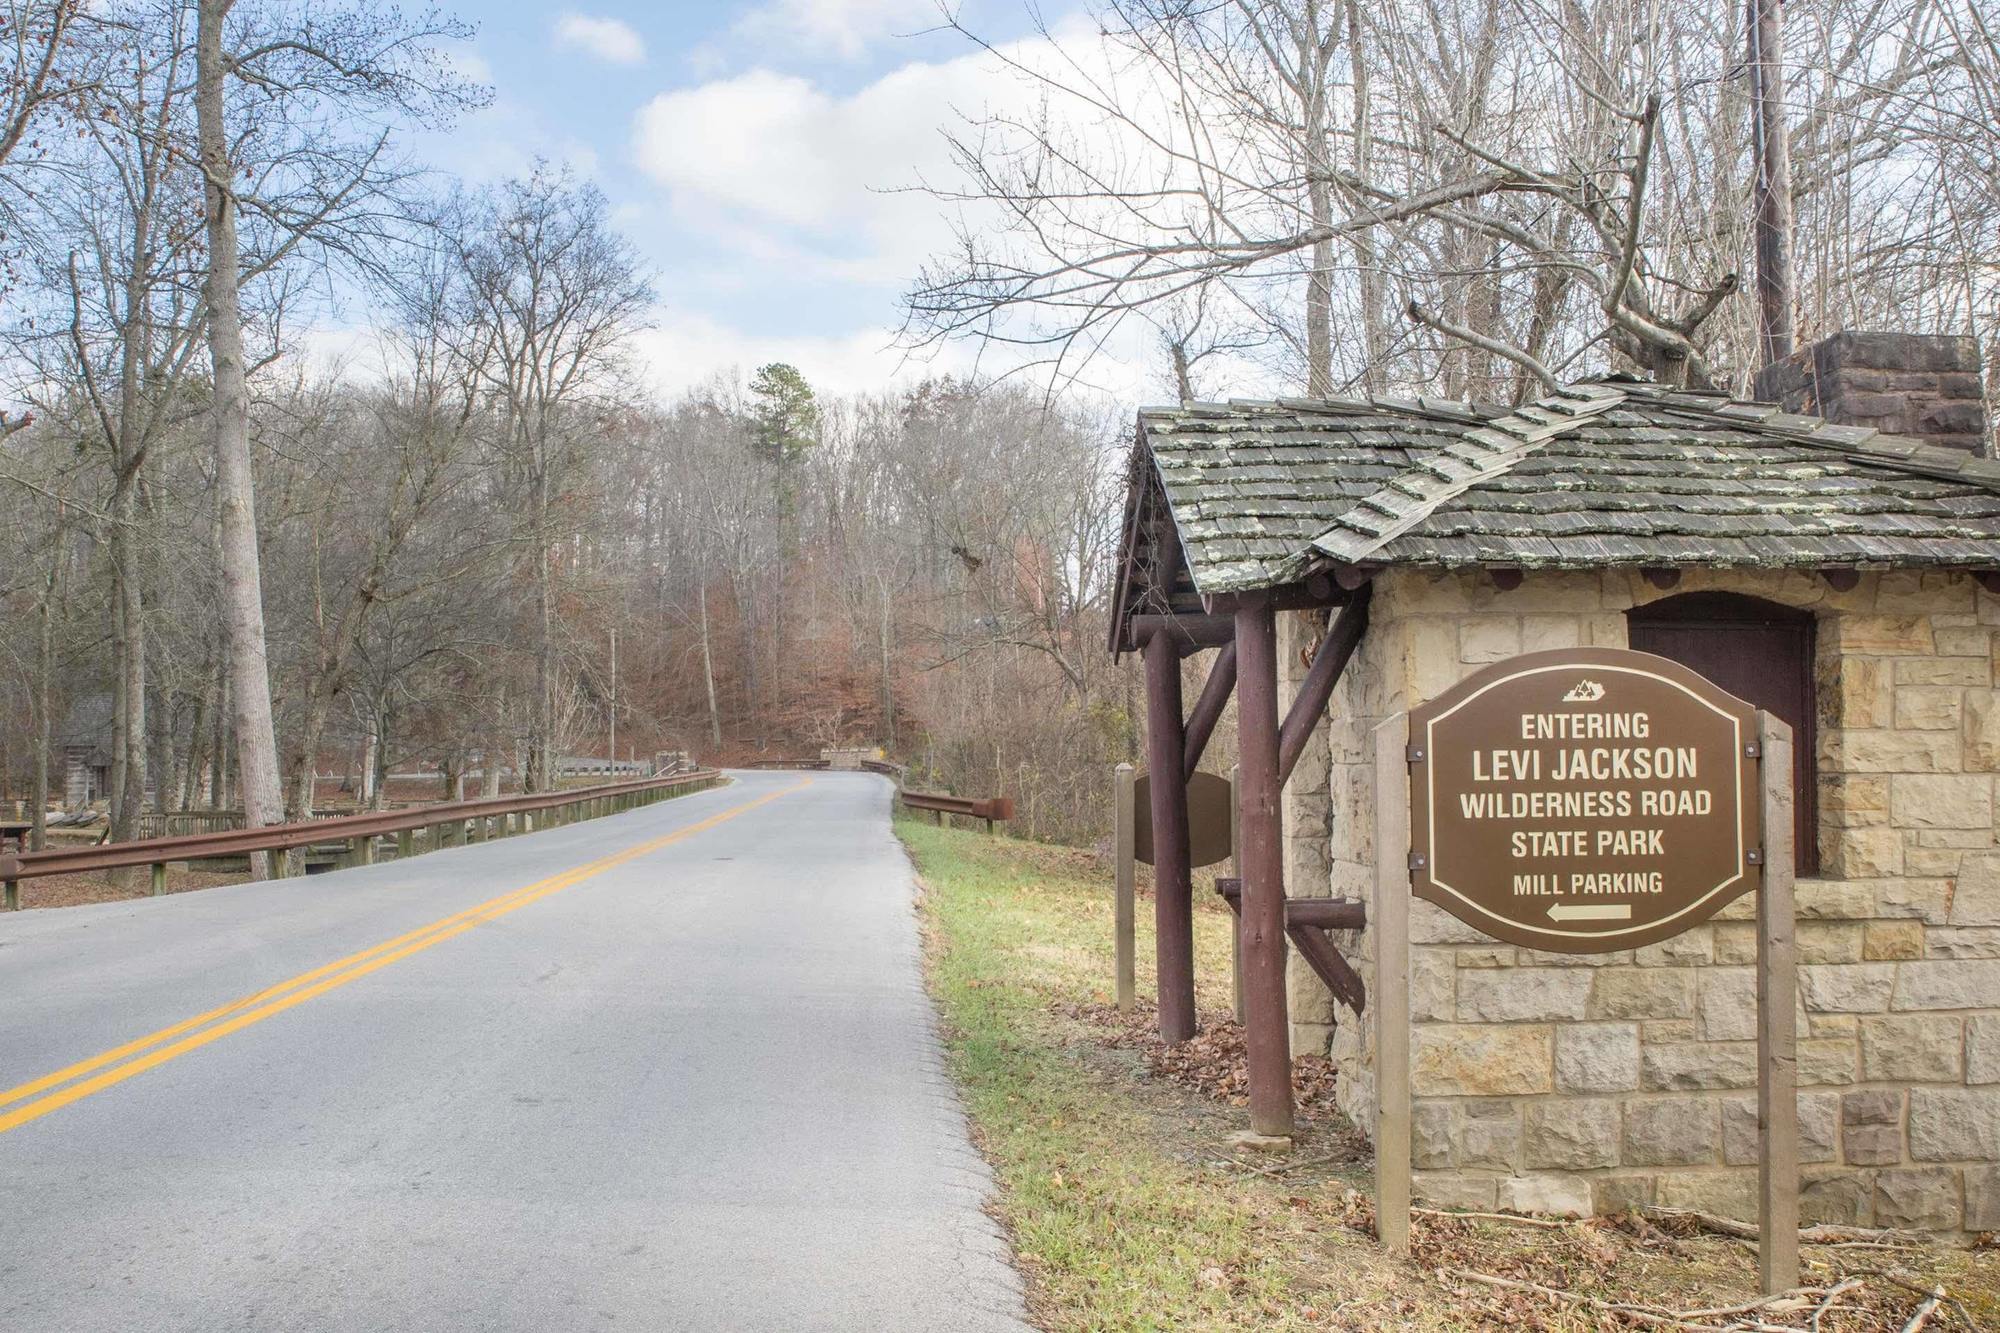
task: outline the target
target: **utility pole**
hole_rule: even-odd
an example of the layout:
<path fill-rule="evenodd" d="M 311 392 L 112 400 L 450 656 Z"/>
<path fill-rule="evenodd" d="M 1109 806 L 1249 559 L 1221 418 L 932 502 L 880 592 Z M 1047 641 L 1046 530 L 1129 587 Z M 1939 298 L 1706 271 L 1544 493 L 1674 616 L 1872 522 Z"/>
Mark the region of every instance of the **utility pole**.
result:
<path fill-rule="evenodd" d="M 618 706 L 618 638 L 617 631 L 614 626 L 610 631 L 610 707 L 609 730 L 609 758 L 614 769 L 618 761 L 617 734 Z"/>
<path fill-rule="evenodd" d="M 1788 129 L 1785 106 L 1786 79 L 1783 61 L 1783 0 L 1746 0 L 1747 67 L 1751 93 L 1755 202 L 1755 250 L 1761 361 L 1767 367 L 1793 352 L 1796 297 L 1792 253 L 1793 222 Z"/>

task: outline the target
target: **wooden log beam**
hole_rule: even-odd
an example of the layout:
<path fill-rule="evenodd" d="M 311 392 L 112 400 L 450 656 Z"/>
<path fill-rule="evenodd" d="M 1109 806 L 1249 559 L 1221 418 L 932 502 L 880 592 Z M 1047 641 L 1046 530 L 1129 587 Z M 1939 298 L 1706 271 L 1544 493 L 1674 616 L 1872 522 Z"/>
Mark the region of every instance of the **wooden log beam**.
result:
<path fill-rule="evenodd" d="M 1211 667 L 1203 689 L 1185 725 L 1183 780 L 1190 780 L 1197 769 L 1205 749 L 1234 689 L 1237 676 L 1237 649 L 1232 637 L 1223 647 Z"/>
<path fill-rule="evenodd" d="M 1333 898 L 1294 898 L 1285 901 L 1285 919 L 1288 928 L 1304 926 L 1322 929 L 1363 929 L 1366 924 L 1366 905 L 1361 900 Z"/>
<path fill-rule="evenodd" d="M 1315 727 L 1323 716 L 1332 692 L 1367 629 L 1372 583 L 1359 586 L 1322 642 L 1286 716 L 1279 737 L 1279 783 L 1288 781 Z"/>
<path fill-rule="evenodd" d="M 1155 885 L 1156 967 L 1159 1030 L 1165 1043 L 1178 1045 L 1196 1032 L 1191 875 L 1186 782 L 1175 780 L 1184 770 L 1183 711 L 1179 653 L 1171 635 L 1162 629 L 1145 642 L 1143 651 L 1147 689 L 1147 730 Z"/>
<path fill-rule="evenodd" d="M 1177 650 L 1184 656 L 1193 652 L 1225 645 L 1233 639 L 1234 625 L 1232 617 L 1203 612 L 1190 614 L 1137 614 L 1131 617 L 1127 637 L 1127 646 L 1131 649 L 1143 648 L 1156 634 L 1164 632 L 1172 636 Z"/>
<path fill-rule="evenodd" d="M 1345 605 L 1354 591 L 1331 574 L 1314 576 L 1307 580 L 1265 589 L 1253 589 L 1232 593 L 1203 594 L 1203 607 L 1211 614 L 1232 615 L 1244 610 L 1265 607 L 1276 610 L 1298 610 Z"/>
<path fill-rule="evenodd" d="M 1239 871 L 1242 882 L 1240 931 L 1244 964 L 1246 1058 L 1252 1131 L 1263 1136 L 1289 1137 L 1295 1128 L 1290 1069 L 1289 1028 L 1284 973 L 1284 895 L 1275 610 L 1268 604 L 1237 612 L 1239 765 L 1238 769 Z"/>
<path fill-rule="evenodd" d="M 1366 996 L 1365 984 L 1319 927 L 1307 925 L 1288 925 L 1287 934 L 1301 955 L 1340 1002 L 1358 1014 L 1365 1010 Z"/>

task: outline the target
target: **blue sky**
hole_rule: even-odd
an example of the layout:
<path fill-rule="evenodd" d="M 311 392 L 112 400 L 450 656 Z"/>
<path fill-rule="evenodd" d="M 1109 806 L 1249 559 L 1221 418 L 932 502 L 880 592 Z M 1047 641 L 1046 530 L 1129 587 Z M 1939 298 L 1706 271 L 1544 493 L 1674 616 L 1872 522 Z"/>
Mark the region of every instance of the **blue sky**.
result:
<path fill-rule="evenodd" d="M 605 190 L 621 228 L 650 263 L 662 301 L 641 350 L 654 390 L 665 396 L 718 371 L 779 359 L 795 360 L 814 382 L 835 390 L 864 389 L 923 373 L 889 346 L 899 318 L 898 297 L 925 258 L 948 238 L 935 203 L 881 192 L 945 168 L 940 130 L 958 111 L 977 112 L 997 88 L 990 64 L 959 34 L 937 31 L 937 0 L 764 0 L 740 5 L 599 0 L 570 7 L 513 0 L 468 0 L 454 9 L 479 31 L 455 56 L 467 73 L 491 85 L 495 103 L 448 134 L 421 134 L 411 145 L 422 157 L 477 184 L 524 172 L 538 155 L 567 163 Z M 1002 42 L 1033 39 L 1033 18 L 1022 0 L 964 0 L 960 13 L 980 35 Z M 961 346 L 931 364 L 934 369 L 965 369 L 976 349 Z M 1058 5 L 1043 12 L 1051 24 L 1069 17 Z"/>

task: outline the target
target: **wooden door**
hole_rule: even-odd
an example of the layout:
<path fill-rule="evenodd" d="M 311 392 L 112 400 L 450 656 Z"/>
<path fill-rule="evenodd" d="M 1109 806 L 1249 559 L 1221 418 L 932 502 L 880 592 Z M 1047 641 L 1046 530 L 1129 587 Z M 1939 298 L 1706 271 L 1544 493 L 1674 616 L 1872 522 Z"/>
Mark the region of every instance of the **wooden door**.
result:
<path fill-rule="evenodd" d="M 1818 872 L 1815 674 L 1815 622 L 1812 613 L 1737 594 L 1697 593 L 1670 598 L 1632 610 L 1628 617 L 1629 646 L 1685 664 L 1727 691 L 1783 719 L 1794 732 L 1795 854 L 1797 875 L 1808 876 Z"/>

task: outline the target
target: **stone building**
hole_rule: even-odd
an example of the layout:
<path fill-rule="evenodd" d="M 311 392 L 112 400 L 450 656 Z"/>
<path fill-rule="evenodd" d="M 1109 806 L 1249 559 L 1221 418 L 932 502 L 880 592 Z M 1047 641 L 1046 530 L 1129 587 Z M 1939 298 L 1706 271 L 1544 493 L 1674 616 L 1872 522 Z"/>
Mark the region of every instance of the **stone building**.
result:
<path fill-rule="evenodd" d="M 1291 606 L 1346 598 L 1347 608 L 1282 614 L 1279 661 L 1293 691 L 1306 689 L 1315 645 L 1361 606 L 1361 629 L 1284 792 L 1285 893 L 1366 902 L 1374 877 L 1372 728 L 1487 664 L 1525 651 L 1584 645 L 1639 648 L 1681 660 L 1795 728 L 1802 1209 L 1805 1219 L 1962 1232 L 2000 1229 L 2000 846 L 1994 818 L 2000 747 L 2000 469 L 1986 440 L 1969 341 L 1840 334 L 1765 377 L 1771 396 L 1856 416 L 1853 424 L 1613 377 L 1513 410 L 1423 399 L 1202 404 L 1141 414 L 1119 616 L 1189 620 L 1251 589 Z M 1498 943 L 1421 900 L 1412 904 L 1413 1154 L 1418 1194 L 1440 1205 L 1588 1214 L 1655 1202 L 1754 1218 L 1757 1143 L 1753 895 L 1676 939 L 1620 953 L 1563 956 Z M 1292 1051 L 1331 1051 L 1344 1107 L 1364 1127 L 1372 1121 L 1374 1013 L 1337 1001 L 1297 951 L 1287 971 Z M 1373 983 L 1367 928 L 1328 933 L 1362 983 Z"/>

